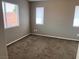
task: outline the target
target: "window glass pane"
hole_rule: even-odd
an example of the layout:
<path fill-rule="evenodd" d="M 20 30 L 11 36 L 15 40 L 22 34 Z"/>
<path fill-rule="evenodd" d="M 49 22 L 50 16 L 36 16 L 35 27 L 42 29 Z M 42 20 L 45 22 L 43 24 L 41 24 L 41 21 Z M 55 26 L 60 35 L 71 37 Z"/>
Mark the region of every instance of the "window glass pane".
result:
<path fill-rule="evenodd" d="M 37 7 L 36 10 L 36 24 L 43 24 L 44 20 L 44 7 Z"/>
<path fill-rule="evenodd" d="M 73 26 L 75 27 L 79 27 L 79 6 L 76 6 L 75 9 L 74 21 Z"/>
<path fill-rule="evenodd" d="M 5 28 L 9 28 L 17 26 L 19 26 L 19 18 L 18 9 L 18 5 L 10 3 L 4 2 L 4 7 L 3 8 L 4 12 L 2 13 L 5 13 L 4 16 L 5 14 L 4 18 L 5 16 L 4 21 Z M 6 24 L 6 25 L 5 26 L 5 24 Z"/>

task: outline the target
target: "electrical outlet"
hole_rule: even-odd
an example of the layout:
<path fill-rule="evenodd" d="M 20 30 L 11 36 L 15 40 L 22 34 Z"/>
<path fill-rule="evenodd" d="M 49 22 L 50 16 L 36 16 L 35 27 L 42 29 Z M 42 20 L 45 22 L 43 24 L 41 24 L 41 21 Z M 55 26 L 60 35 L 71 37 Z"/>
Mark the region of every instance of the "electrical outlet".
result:
<path fill-rule="evenodd" d="M 35 29 L 34 28 L 34 32 L 37 32 L 39 30 Z"/>

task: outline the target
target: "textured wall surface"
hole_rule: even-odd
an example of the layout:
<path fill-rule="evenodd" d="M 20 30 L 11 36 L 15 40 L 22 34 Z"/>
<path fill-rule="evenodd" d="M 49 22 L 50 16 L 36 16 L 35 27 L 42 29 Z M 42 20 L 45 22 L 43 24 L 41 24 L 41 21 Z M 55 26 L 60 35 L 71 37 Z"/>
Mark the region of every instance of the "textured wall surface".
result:
<path fill-rule="evenodd" d="M 79 0 L 48 0 L 44 2 L 32 2 L 30 3 L 31 5 L 30 9 L 31 7 L 31 24 L 32 30 L 30 30 L 34 33 L 42 34 L 47 35 L 55 36 L 69 38 L 75 39 L 79 39 L 79 37 L 77 37 L 77 35 L 79 32 L 79 27 L 73 27 L 73 23 L 75 10 L 75 6 L 78 6 L 79 4 Z M 36 25 L 35 22 L 35 17 L 36 19 L 35 12 L 35 8 L 37 7 L 44 7 L 45 9 L 44 20 L 44 24 L 42 25 Z M 34 28 L 35 30 L 37 28 L 38 31 L 36 32 L 34 32 Z"/>
<path fill-rule="evenodd" d="M 4 25 L 3 27 L 4 23 L 3 25 L 3 20 L 2 7 L 2 0 L 0 0 L 0 59 L 8 59 L 7 51 L 6 44 L 4 37 Z"/>
<path fill-rule="evenodd" d="M 5 1 L 16 4 L 19 6 L 19 24 L 20 22 L 19 26 L 7 29 L 5 29 L 5 34 L 6 44 L 7 44 L 25 35 L 29 34 L 29 5 L 27 0 L 5 0 Z"/>
<path fill-rule="evenodd" d="M 9 59 L 76 59 L 77 48 L 78 46 L 78 42 L 72 41 L 63 40 L 54 38 L 44 37 L 32 35 L 31 35 L 27 37 L 9 46 L 8 45 L 8 49 Z"/>

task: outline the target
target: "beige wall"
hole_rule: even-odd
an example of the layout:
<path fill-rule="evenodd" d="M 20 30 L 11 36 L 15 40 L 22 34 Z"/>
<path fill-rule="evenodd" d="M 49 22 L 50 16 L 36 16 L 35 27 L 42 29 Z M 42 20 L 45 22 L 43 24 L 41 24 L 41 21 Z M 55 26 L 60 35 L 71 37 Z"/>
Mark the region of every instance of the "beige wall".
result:
<path fill-rule="evenodd" d="M 10 43 L 15 40 L 25 35 L 29 34 L 29 5 L 27 1 L 28 0 L 4 0 L 6 1 L 20 5 L 19 6 L 19 21 L 20 25 L 17 27 L 6 29 L 5 30 L 5 37 L 7 45 L 9 43 Z"/>
<path fill-rule="evenodd" d="M 31 23 L 32 31 L 31 29 L 32 33 L 42 34 L 55 36 L 60 37 L 71 38 L 75 39 L 79 39 L 79 37 L 77 37 L 77 34 L 79 34 L 79 28 L 73 27 L 73 22 L 74 16 L 75 6 L 78 5 L 79 5 L 79 0 L 47 0 L 49 1 L 41 2 L 30 2 L 31 6 L 30 9 L 31 7 L 31 21 L 32 25 Z M 40 7 L 45 7 L 45 10 L 44 23 L 43 25 L 36 25 L 35 22 L 35 8 L 39 6 L 39 7 L 42 6 Z M 35 27 L 36 28 L 38 29 L 38 32 L 34 32 Z"/>
<path fill-rule="evenodd" d="M 1 6 L 2 8 L 2 3 L 1 2 L 3 1 L 0 0 L 0 59 L 8 59 L 7 53 L 6 42 L 5 44 L 4 34 L 3 21 L 2 9 Z"/>

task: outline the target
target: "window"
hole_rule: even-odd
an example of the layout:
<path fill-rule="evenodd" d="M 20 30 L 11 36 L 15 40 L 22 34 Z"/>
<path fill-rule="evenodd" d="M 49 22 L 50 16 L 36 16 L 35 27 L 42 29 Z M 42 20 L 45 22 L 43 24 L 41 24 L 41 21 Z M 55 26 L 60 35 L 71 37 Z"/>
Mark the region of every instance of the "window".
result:
<path fill-rule="evenodd" d="M 79 6 L 76 6 L 75 9 L 74 21 L 73 26 L 75 27 L 79 27 Z"/>
<path fill-rule="evenodd" d="M 18 5 L 6 2 L 2 2 L 3 13 L 4 19 L 4 28 L 10 28 L 14 27 L 19 26 L 19 15 L 18 8 L 19 10 Z"/>
<path fill-rule="evenodd" d="M 36 24 L 44 24 L 44 7 L 36 7 Z"/>

